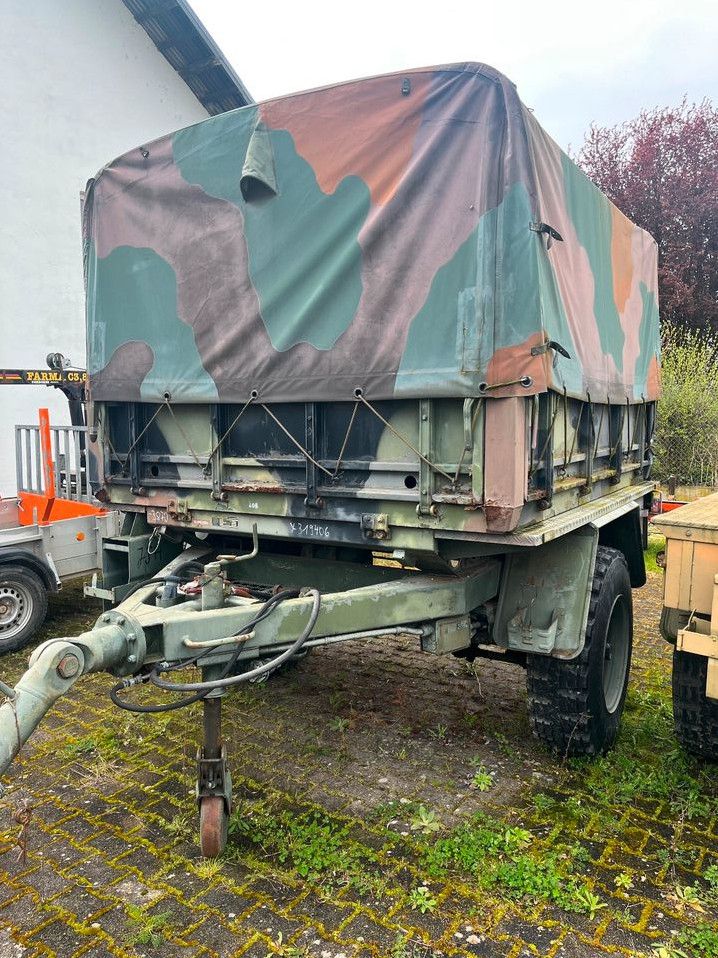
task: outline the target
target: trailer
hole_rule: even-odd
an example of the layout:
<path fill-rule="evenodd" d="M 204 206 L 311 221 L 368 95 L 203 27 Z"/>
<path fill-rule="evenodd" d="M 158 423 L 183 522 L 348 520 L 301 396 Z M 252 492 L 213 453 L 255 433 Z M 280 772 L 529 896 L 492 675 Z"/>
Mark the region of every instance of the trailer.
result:
<path fill-rule="evenodd" d="M 664 601 L 661 619 L 661 631 L 665 639 L 673 645 L 672 685 L 674 722 L 677 738 L 686 750 L 710 761 L 718 761 L 718 493 L 695 500 L 654 519 L 654 524 L 666 538 L 664 569 Z"/>
<path fill-rule="evenodd" d="M 216 856 L 224 847 L 233 794 L 220 718 L 222 696 L 241 683 L 262 679 L 319 645 L 411 635 L 426 654 L 500 657 L 525 666 L 531 727 L 542 742 L 561 755 L 601 755 L 615 740 L 626 695 L 632 650 L 632 590 L 645 582 L 643 552 L 651 495 L 651 445 L 659 383 L 656 244 L 621 214 L 545 134 L 506 78 L 485 65 L 468 63 L 416 70 L 328 87 L 224 113 L 132 151 L 105 167 L 88 185 L 84 213 L 91 445 L 96 455 L 99 499 L 124 513 L 121 531 L 105 540 L 103 574 L 88 591 L 113 603 L 90 632 L 41 645 L 0 711 L 0 769 L 5 769 L 54 700 L 90 671 L 109 670 L 116 680 L 108 692 L 119 708 L 154 713 L 202 701 L 205 731 L 196 762 L 202 854 Z M 167 702 L 149 704 L 137 691 L 149 684 L 167 693 Z"/>
<path fill-rule="evenodd" d="M 22 648 L 31 642 L 44 621 L 48 604 L 48 594 L 59 590 L 66 581 L 97 570 L 102 564 L 102 539 L 119 531 L 119 514 L 99 505 L 92 494 L 85 458 L 86 427 L 78 425 L 60 427 L 51 426 L 47 409 L 40 409 L 38 425 L 17 425 L 15 431 L 17 498 L 0 499 L 0 654 Z"/>

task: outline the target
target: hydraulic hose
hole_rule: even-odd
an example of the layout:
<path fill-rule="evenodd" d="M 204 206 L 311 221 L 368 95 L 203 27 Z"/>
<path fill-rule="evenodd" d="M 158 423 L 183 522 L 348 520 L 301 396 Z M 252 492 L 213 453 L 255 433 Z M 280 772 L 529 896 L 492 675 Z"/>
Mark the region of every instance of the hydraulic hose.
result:
<path fill-rule="evenodd" d="M 236 664 L 241 648 L 240 644 L 222 670 L 218 678 L 207 683 L 196 683 L 208 686 L 207 687 L 177 701 L 168 703 L 146 705 L 129 701 L 121 697 L 118 693 L 131 687 L 153 679 L 154 672 L 132 679 L 124 679 L 110 689 L 109 696 L 116 706 L 128 711 L 141 714 L 154 714 L 178 710 L 203 699 L 217 687 L 217 682 L 228 676 Z M 288 598 L 292 598 L 298 595 L 298 590 L 285 590 L 272 596 L 262 604 L 261 609 L 251 621 L 243 626 L 243 631 L 249 630 L 269 615 L 277 605 Z M 191 658 L 170 666 L 165 671 L 175 670 L 198 664 L 202 658 L 216 650 L 208 648 Z M 141 584 L 146 585 L 159 580 L 151 580 Z"/>
<path fill-rule="evenodd" d="M 254 669 L 235 676 L 222 677 L 217 679 L 204 682 L 182 683 L 171 683 L 162 679 L 157 671 L 152 672 L 149 677 L 151 682 L 157 687 L 167 691 L 208 693 L 217 689 L 226 688 L 250 681 L 273 671 L 299 651 L 304 644 L 309 638 L 318 618 L 321 602 L 321 593 L 317 590 L 311 589 L 306 592 L 313 600 L 309 618 L 301 634 L 289 648 L 273 659 Z"/>

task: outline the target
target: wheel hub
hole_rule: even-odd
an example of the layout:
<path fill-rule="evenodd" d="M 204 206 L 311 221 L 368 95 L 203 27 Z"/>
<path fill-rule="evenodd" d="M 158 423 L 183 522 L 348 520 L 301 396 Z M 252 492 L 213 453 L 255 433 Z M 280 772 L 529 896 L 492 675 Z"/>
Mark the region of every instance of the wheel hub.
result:
<path fill-rule="evenodd" d="M 615 600 L 608 623 L 604 647 L 603 666 L 603 690 L 606 707 L 609 713 L 614 712 L 618 707 L 622 697 L 628 665 L 630 640 L 629 635 L 629 622 L 627 605 L 623 595 L 618 595 Z"/>
<path fill-rule="evenodd" d="M 12 584 L 2 584 L 0 588 L 0 634 L 7 636 L 13 635 L 24 627 L 30 616 L 31 610 L 31 601 L 25 589 L 18 585 Z"/>

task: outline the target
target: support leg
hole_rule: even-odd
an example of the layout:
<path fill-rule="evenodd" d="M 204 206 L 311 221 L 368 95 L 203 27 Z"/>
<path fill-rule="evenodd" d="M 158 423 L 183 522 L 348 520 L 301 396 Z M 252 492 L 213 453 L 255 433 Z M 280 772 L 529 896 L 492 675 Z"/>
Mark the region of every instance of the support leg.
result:
<path fill-rule="evenodd" d="M 200 812 L 200 846 L 203 857 L 218 857 L 226 846 L 228 817 L 231 810 L 231 780 L 226 760 L 226 753 L 221 740 L 221 695 L 209 695 L 203 702 L 203 744 L 198 753 L 198 773 L 197 794 Z"/>

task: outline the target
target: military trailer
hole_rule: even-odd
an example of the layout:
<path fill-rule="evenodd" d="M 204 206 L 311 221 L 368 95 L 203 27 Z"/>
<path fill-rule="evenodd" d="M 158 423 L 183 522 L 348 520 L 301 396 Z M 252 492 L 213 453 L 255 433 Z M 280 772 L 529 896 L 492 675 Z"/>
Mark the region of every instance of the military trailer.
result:
<path fill-rule="evenodd" d="M 133 150 L 106 166 L 88 185 L 84 215 L 91 437 L 98 460 L 99 498 L 124 512 L 123 532 L 105 543 L 104 578 L 88 591 L 116 603 L 87 634 L 42 645 L 0 711 L 0 768 L 5 768 L 52 702 L 87 672 L 107 669 L 118 679 L 109 694 L 125 710 L 158 711 L 203 701 L 205 735 L 197 758 L 202 852 L 214 856 L 223 848 L 232 790 L 220 728 L 220 696 L 239 683 L 261 679 L 319 645 L 410 635 L 427 654 L 500 657 L 526 666 L 530 721 L 539 740 L 563 755 L 600 754 L 614 742 L 626 692 L 632 647 L 632 588 L 644 584 L 643 537 L 650 497 L 651 441 L 659 379 L 656 245 L 620 213 L 543 131 L 507 79 L 486 65 L 465 63 L 377 77 L 289 96 L 225 113 Z M 135 687 L 148 683 L 167 692 L 167 704 L 146 704 Z"/>
<path fill-rule="evenodd" d="M 718 493 L 694 501 L 654 519 L 654 524 L 666 537 L 664 592 L 664 603 L 661 620 L 661 630 L 664 638 L 674 646 L 672 680 L 674 723 L 677 737 L 687 751 L 714 762 L 718 759 Z"/>

